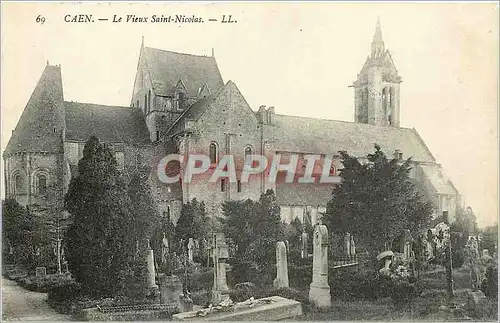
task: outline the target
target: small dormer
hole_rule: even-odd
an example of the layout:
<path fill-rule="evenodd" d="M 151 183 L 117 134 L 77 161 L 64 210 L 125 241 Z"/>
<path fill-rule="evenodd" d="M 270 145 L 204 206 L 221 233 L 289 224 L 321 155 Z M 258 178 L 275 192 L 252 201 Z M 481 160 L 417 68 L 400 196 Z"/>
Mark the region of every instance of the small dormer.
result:
<path fill-rule="evenodd" d="M 184 110 L 187 106 L 188 99 L 187 90 L 182 80 L 179 80 L 175 88 L 174 93 L 174 106 L 175 110 Z"/>
<path fill-rule="evenodd" d="M 204 83 L 202 87 L 199 88 L 198 92 L 197 99 L 202 99 L 211 94 L 210 90 L 207 84 L 208 83 Z"/>

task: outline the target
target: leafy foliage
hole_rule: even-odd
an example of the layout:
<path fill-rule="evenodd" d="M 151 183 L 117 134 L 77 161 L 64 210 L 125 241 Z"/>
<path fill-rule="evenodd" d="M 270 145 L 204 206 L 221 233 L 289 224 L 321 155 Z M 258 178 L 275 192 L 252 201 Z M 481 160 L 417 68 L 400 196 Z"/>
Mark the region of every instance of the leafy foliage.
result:
<path fill-rule="evenodd" d="M 417 188 L 409 179 L 409 173 L 411 169 L 411 158 L 401 163 L 395 159 L 389 160 L 377 144 L 375 146 L 375 152 L 367 155 L 367 162 L 363 163 L 357 158 L 344 151 L 339 152 L 344 166 L 340 173 L 344 181 L 333 190 L 332 199 L 328 202 L 326 220 L 329 228 L 334 232 L 349 232 L 357 237 L 359 241 L 357 245 L 372 253 L 376 253 L 385 249 L 403 230 L 408 229 L 413 233 L 421 232 L 430 222 L 431 212 L 431 205 L 423 199 Z"/>
<path fill-rule="evenodd" d="M 148 181 L 149 170 L 138 170 L 133 173 L 129 184 L 128 191 L 130 197 L 131 209 L 133 216 L 133 233 L 134 241 L 142 241 L 145 239 L 149 239 L 152 237 L 154 230 L 154 226 L 160 221 L 160 217 L 152 196 L 150 187 Z"/>
<path fill-rule="evenodd" d="M 110 150 L 95 137 L 91 137 L 87 142 L 83 152 L 83 156 L 78 165 L 78 175 L 72 178 L 65 199 L 66 206 L 72 218 L 72 223 L 67 232 L 67 258 L 70 270 L 77 281 L 87 293 L 104 296 L 117 294 L 121 290 L 123 281 L 122 270 L 126 270 L 130 260 L 133 256 L 134 244 L 130 237 L 134 234 L 133 221 L 129 207 L 129 201 L 125 183 L 120 173 L 117 169 L 117 163 Z"/>
<path fill-rule="evenodd" d="M 266 270 L 270 263 L 274 263 L 276 242 L 284 239 L 283 231 L 280 215 L 280 210 L 273 190 L 268 190 L 266 193 L 261 195 L 259 201 L 246 200 L 244 201 L 229 201 L 224 203 L 223 208 L 224 217 L 220 219 L 222 224 L 223 231 L 235 246 L 235 256 L 234 254 L 235 267 L 234 272 L 240 275 L 239 279 L 240 283 L 250 277 L 252 272 L 257 274 L 267 272 Z"/>
<path fill-rule="evenodd" d="M 32 217 L 26 208 L 21 205 L 14 199 L 7 199 L 2 202 L 2 222 L 3 244 L 4 247 L 3 256 L 4 261 L 17 262 L 26 266 L 33 266 L 35 254 L 34 233 L 34 222 Z"/>
<path fill-rule="evenodd" d="M 204 202 L 200 202 L 194 199 L 183 205 L 181 210 L 181 214 L 177 222 L 175 229 L 175 236 L 178 243 L 182 238 L 183 242 L 186 247 L 189 239 L 190 238 L 201 240 L 208 237 L 208 220 Z"/>

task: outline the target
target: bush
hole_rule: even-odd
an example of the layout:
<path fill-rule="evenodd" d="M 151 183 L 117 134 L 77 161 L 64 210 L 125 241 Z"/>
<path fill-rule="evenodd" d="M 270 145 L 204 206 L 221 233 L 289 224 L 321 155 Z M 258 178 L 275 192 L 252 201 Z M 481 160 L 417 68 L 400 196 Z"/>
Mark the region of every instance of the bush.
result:
<path fill-rule="evenodd" d="M 379 297 L 388 296 L 386 287 L 387 281 L 384 279 L 379 279 L 377 271 L 366 269 L 362 269 L 344 268 L 340 269 L 331 270 L 331 274 L 329 276 L 329 285 L 335 288 L 331 288 L 331 295 L 334 297 L 346 300 L 359 299 L 374 299 Z"/>
<path fill-rule="evenodd" d="M 302 290 L 308 289 L 312 281 L 312 264 L 310 261 L 306 262 L 305 261 L 297 264 L 292 264 L 294 263 L 288 265 L 289 283 L 290 286 L 297 289 Z"/>
<path fill-rule="evenodd" d="M 233 258 L 231 263 L 232 267 L 231 273 L 228 277 L 228 282 L 230 285 L 234 285 L 238 283 L 246 282 L 250 282 L 254 283 L 257 287 L 261 287 L 272 286 L 274 279 L 276 275 L 276 265 L 275 263 L 265 266 L 261 266 L 255 262 L 249 261 L 239 261 Z"/>
<path fill-rule="evenodd" d="M 488 266 L 486 272 L 486 276 L 481 285 L 481 289 L 485 295 L 487 297 L 491 299 L 497 299 L 498 297 L 498 270 L 497 266 Z"/>
<path fill-rule="evenodd" d="M 48 293 L 48 300 L 57 302 L 62 301 L 68 300 L 75 299 L 81 295 L 81 285 L 75 282 L 73 282 L 62 286 L 58 286 L 51 289 Z"/>
<path fill-rule="evenodd" d="M 52 275 L 40 276 L 38 277 L 34 276 L 30 276 L 19 278 L 17 282 L 19 285 L 28 290 L 47 293 L 53 289 L 73 284 L 74 280 L 70 274 L 54 274 Z"/>

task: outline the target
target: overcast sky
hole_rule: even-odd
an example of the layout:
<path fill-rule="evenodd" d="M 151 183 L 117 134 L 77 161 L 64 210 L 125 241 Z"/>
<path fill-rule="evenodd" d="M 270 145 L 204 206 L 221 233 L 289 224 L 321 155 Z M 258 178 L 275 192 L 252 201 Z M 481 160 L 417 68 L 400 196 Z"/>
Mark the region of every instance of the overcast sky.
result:
<path fill-rule="evenodd" d="M 48 60 L 52 64 L 61 64 L 65 100 L 114 105 L 129 105 L 141 40 L 145 36 L 145 46 L 195 54 L 210 55 L 212 47 L 224 81 L 233 80 L 254 110 L 261 105 L 276 106 L 276 113 L 352 121 L 354 115 L 352 83 L 369 53 L 377 17 L 380 17 L 384 40 L 403 79 L 401 86 L 401 126 L 416 128 L 437 160 L 477 215 L 480 226 L 489 225 L 497 221 L 498 199 L 498 138 L 497 125 L 498 91 L 498 8 L 496 4 L 424 3 L 260 3 L 210 4 L 196 3 L 174 4 L 112 3 L 61 4 L 41 3 L 2 3 L 2 152 Z M 144 16 L 181 14 L 221 20 L 223 14 L 231 15 L 238 23 L 224 24 L 217 22 L 198 24 L 125 23 L 99 22 L 97 18 L 113 18 L 113 14 Z M 64 23 L 66 14 L 93 14 L 94 23 Z M 38 15 L 45 17 L 44 25 L 35 23 Z M 2 196 L 4 195 L 2 170 Z"/>

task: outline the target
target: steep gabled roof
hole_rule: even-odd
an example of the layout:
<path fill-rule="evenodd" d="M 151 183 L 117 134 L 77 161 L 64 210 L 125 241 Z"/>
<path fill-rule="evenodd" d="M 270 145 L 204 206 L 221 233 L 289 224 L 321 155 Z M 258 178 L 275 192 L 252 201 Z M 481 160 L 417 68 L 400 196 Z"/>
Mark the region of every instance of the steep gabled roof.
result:
<path fill-rule="evenodd" d="M 180 80 L 184 84 L 190 97 L 196 97 L 199 91 L 203 86 L 206 83 L 212 93 L 216 91 L 224 85 L 221 75 L 214 57 L 192 55 L 145 47 L 142 54 L 145 58 L 147 63 L 147 67 L 153 83 L 153 87 L 155 94 L 163 96 L 169 96 L 173 95 L 173 91 Z"/>
<path fill-rule="evenodd" d="M 275 129 L 273 133 L 275 144 L 275 150 L 282 151 L 324 154 L 334 154 L 341 150 L 345 150 L 350 154 L 361 158 L 374 151 L 374 144 L 379 144 L 388 157 L 392 158 L 396 149 L 401 150 L 404 159 L 411 157 L 415 161 L 435 163 L 435 159 L 421 139 L 415 129 L 391 127 L 384 127 L 358 123 L 292 116 L 276 114 L 275 119 Z"/>
<path fill-rule="evenodd" d="M 121 143 L 126 143 L 134 145 L 147 144 L 149 141 L 149 134 L 146 124 L 142 115 L 137 109 L 129 107 L 109 106 L 75 102 L 64 102 L 66 119 L 66 140 L 71 141 L 86 141 L 90 136 L 95 135 L 102 141 L 106 142 Z"/>
<path fill-rule="evenodd" d="M 5 150 L 6 155 L 13 153 L 24 151 L 29 152 L 43 152 L 56 153 L 62 151 L 62 130 L 64 126 L 63 95 L 61 72 L 60 66 L 55 66 L 47 65 L 44 70 L 22 114 L 10 139 Z"/>

